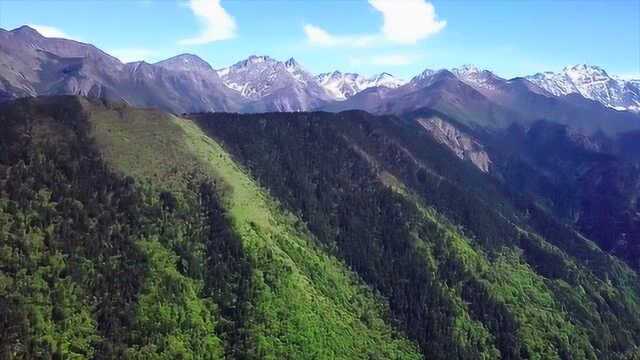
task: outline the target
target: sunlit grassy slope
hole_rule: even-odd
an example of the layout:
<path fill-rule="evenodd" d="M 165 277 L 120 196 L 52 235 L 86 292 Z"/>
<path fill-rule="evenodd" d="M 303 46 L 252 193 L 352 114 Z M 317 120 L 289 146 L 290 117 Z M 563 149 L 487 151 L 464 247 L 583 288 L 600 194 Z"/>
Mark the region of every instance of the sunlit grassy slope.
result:
<path fill-rule="evenodd" d="M 319 249 L 302 223 L 294 216 L 283 211 L 230 157 L 220 145 L 207 136 L 191 121 L 152 111 L 113 107 L 93 109 L 91 119 L 96 142 L 108 161 L 115 168 L 143 182 L 150 181 L 162 187 L 176 191 L 187 191 L 187 178 L 191 176 L 208 176 L 228 187 L 224 200 L 230 214 L 234 230 L 240 237 L 253 265 L 253 281 L 256 291 L 251 318 L 248 322 L 259 357 L 268 359 L 301 358 L 325 359 L 346 358 L 414 359 L 421 358 L 415 346 L 401 336 L 385 320 L 387 306 L 341 262 Z"/>

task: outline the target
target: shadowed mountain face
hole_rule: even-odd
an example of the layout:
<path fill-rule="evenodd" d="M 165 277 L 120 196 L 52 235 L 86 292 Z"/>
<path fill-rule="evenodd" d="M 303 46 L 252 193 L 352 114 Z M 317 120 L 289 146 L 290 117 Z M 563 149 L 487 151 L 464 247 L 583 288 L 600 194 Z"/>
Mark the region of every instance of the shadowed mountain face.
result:
<path fill-rule="evenodd" d="M 571 224 L 600 245 L 602 249 L 623 259 L 635 269 L 640 269 L 640 164 L 638 153 L 638 131 L 633 131 L 610 136 L 601 131 L 590 135 L 565 125 L 543 120 L 536 121 L 526 126 L 515 124 L 505 129 L 473 128 L 441 113 L 431 110 L 420 110 L 402 115 L 409 121 L 417 122 L 438 141 L 448 146 L 452 152 L 462 159 L 468 160 L 497 179 L 513 192 L 533 197 L 538 204 L 566 222 Z"/>
<path fill-rule="evenodd" d="M 526 132 L 512 128 L 488 140 L 491 153 L 495 155 L 497 164 L 496 172 L 503 177 L 505 184 L 514 190 L 535 195 L 542 205 L 550 209 L 559 217 L 574 225 L 584 234 L 598 243 L 602 249 L 625 260 L 636 269 L 640 269 L 640 164 L 637 159 L 630 159 L 628 155 L 632 150 L 625 148 L 628 134 L 613 139 L 600 134 L 585 136 L 561 125 L 541 121 L 536 123 Z"/>

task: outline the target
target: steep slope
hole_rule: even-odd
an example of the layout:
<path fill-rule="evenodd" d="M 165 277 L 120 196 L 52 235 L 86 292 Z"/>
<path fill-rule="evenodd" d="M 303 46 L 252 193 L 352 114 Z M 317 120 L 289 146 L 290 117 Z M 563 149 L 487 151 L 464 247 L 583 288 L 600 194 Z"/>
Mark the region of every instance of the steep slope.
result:
<path fill-rule="evenodd" d="M 402 115 L 409 121 L 418 122 L 435 140 L 444 144 L 458 157 L 469 160 L 481 170 L 488 169 L 493 176 L 514 192 L 531 195 L 542 206 L 564 221 L 573 225 L 588 237 L 597 242 L 602 249 L 623 259 L 634 269 L 638 269 L 639 224 L 640 174 L 638 167 L 637 144 L 638 132 L 623 133 L 614 138 L 598 132 L 590 137 L 568 126 L 542 120 L 536 121 L 527 128 L 515 125 L 503 130 L 472 129 L 445 115 L 428 109 Z M 487 160 L 492 165 L 486 168 Z"/>
<path fill-rule="evenodd" d="M 640 340 L 640 316 L 638 278 L 633 271 L 570 228 L 555 220 L 528 199 L 513 195 L 469 164 L 458 161 L 445 146 L 434 141 L 420 124 L 391 117 L 378 117 L 354 111 L 337 114 L 320 113 L 244 115 L 200 114 L 192 116 L 212 136 L 220 140 L 274 196 L 305 221 L 317 239 L 356 270 L 364 280 L 388 298 L 391 311 L 406 333 L 418 343 L 427 358 L 617 358 L 631 354 Z"/>
<path fill-rule="evenodd" d="M 204 250 L 193 244 L 206 239 L 192 232 L 206 224 L 197 208 L 166 193 L 159 194 L 155 188 L 137 186 L 133 180 L 119 175 L 107 166 L 91 140 L 90 127 L 84 114 L 83 104 L 76 98 L 23 99 L 0 109 L 0 248 L 0 358 L 190 358 L 215 359 L 223 357 L 223 344 L 216 328 L 225 322 L 214 302 L 220 301 L 221 287 L 205 285 L 197 268 L 203 269 Z M 192 257 L 187 257 L 181 249 L 190 248 Z"/>
<path fill-rule="evenodd" d="M 492 163 L 489 155 L 481 142 L 475 137 L 471 131 L 466 131 L 460 126 L 456 126 L 444 116 L 434 111 L 420 111 L 405 115 L 418 123 L 438 142 L 448 147 L 458 158 L 469 161 L 482 171 L 488 173 L 490 170 Z"/>
<path fill-rule="evenodd" d="M 639 269 L 638 257 L 640 233 L 640 214 L 638 206 L 640 198 L 640 169 L 637 160 L 626 155 L 629 150 L 624 144 L 629 135 L 624 135 L 618 140 L 601 136 L 585 137 L 564 126 L 541 121 L 536 123 L 526 132 L 515 128 L 488 138 L 483 142 L 489 145 L 495 160 L 497 175 L 503 177 L 506 185 L 514 189 L 535 195 L 544 206 L 550 209 L 558 216 L 573 224 L 584 234 L 598 243 L 602 249 L 621 258 L 634 268 Z"/>
<path fill-rule="evenodd" d="M 243 171 L 217 143 L 206 136 L 193 122 L 156 111 L 134 109 L 123 105 L 106 105 L 76 97 L 24 99 L 2 110 L 3 140 L 3 170 L 13 181 L 1 182 L 3 219 L 0 228 L 3 250 L 9 245 L 20 247 L 6 239 L 17 239 L 15 210 L 28 206 L 17 199 L 26 195 L 15 190 L 15 183 L 35 175 L 37 184 L 58 178 L 18 171 L 23 165 L 36 166 L 26 154 L 40 154 L 39 148 L 22 140 L 38 137 L 51 154 L 63 157 L 60 163 L 44 168 L 74 174 L 57 185 L 68 192 L 85 183 L 87 192 L 79 194 L 79 202 L 60 202 L 59 188 L 52 187 L 50 208 L 75 210 L 69 218 L 86 221 L 59 223 L 57 215 L 41 224 L 44 230 L 51 223 L 56 235 L 60 226 L 60 241 L 72 241 L 71 231 L 88 232 L 78 245 L 59 248 L 48 235 L 32 251 L 38 256 L 57 249 L 74 261 L 49 277 L 49 284 L 63 279 L 73 291 L 48 294 L 46 283 L 42 291 L 54 307 L 64 305 L 65 315 L 29 315 L 30 291 L 18 266 L 10 267 L 12 258 L 2 250 L 0 303 L 13 305 L 2 308 L 3 330 L 0 351 L 18 356 L 70 356 L 79 349 L 61 347 L 78 343 L 85 356 L 141 358 L 156 357 L 229 358 L 363 358 L 420 359 L 416 347 L 390 326 L 385 303 L 338 260 L 319 248 L 303 223 L 282 209 Z M 77 165 L 76 157 L 90 152 L 94 168 Z M 112 205 L 111 211 L 126 211 L 117 218 L 95 206 L 104 202 Z M 21 347 L 25 342 L 47 340 L 50 347 Z M 46 337 L 29 329 L 42 327 L 36 316 L 47 324 Z M 88 324 L 67 336 L 73 327 L 68 318 Z M 95 275 L 100 289 L 113 289 L 104 293 L 94 292 L 90 281 Z M 24 332 L 13 326 L 15 317 L 23 316 Z M 104 172 L 115 179 L 118 186 L 109 191 L 109 179 Z M 103 252 L 93 253 L 93 247 L 107 246 Z M 130 196 L 118 202 L 121 191 Z M 73 134 L 83 137 L 81 143 L 74 141 Z M 105 239 L 111 239 L 114 249 L 108 247 Z M 81 177 L 82 172 L 90 172 L 92 177 Z M 40 222 L 28 226 L 39 230 Z M 22 297 L 11 295 L 15 288 Z M 37 274 L 48 272 L 45 266 Z"/>
<path fill-rule="evenodd" d="M 194 58 L 190 55 L 182 55 L 156 64 L 149 64 L 145 62 L 129 63 L 125 65 L 122 82 L 118 86 L 118 90 L 129 104 L 146 107 L 154 107 L 166 111 L 177 113 L 183 113 L 199 109 L 203 111 L 225 111 L 238 110 L 245 101 L 239 95 L 225 87 L 215 71 L 210 68 L 204 61 L 198 58 L 197 63 L 201 65 L 196 68 L 192 66 L 185 66 L 183 61 Z"/>
<path fill-rule="evenodd" d="M 112 86 L 124 66 L 115 58 L 90 45 L 64 39 L 47 39 L 26 25 L 11 31 L 0 30 L 0 61 L 3 65 L 1 70 L 3 91 L 8 98 L 45 94 L 67 93 L 118 98 L 117 92 Z"/>

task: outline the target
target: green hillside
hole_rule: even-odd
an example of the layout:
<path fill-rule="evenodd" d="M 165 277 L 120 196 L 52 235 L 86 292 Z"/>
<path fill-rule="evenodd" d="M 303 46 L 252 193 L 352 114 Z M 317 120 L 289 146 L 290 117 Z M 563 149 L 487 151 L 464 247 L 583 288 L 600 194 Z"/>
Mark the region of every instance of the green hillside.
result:
<path fill-rule="evenodd" d="M 193 358 L 289 358 L 330 359 L 341 358 L 420 359 L 417 348 L 390 325 L 387 304 L 339 261 L 319 248 L 302 222 L 282 209 L 232 161 L 227 153 L 190 121 L 152 111 L 90 103 L 83 99 L 63 98 L 24 102 L 3 111 L 3 142 L 17 157 L 7 162 L 9 175 L 21 162 L 30 162 L 17 149 L 31 151 L 58 165 L 88 161 L 85 154 L 93 152 L 90 169 L 81 168 L 92 177 L 84 179 L 80 171 L 58 179 L 65 184 L 82 183 L 89 193 L 93 188 L 108 201 L 114 201 L 110 188 L 99 187 L 107 178 L 124 183 L 138 200 L 133 215 L 125 212 L 117 216 L 141 223 L 121 237 L 130 248 L 118 246 L 107 260 L 99 253 L 83 253 L 93 245 L 93 229 L 66 227 L 85 234 L 85 240 L 75 248 L 59 249 L 55 242 L 45 241 L 35 253 L 61 252 L 64 259 L 80 256 L 82 264 L 95 270 L 74 273 L 75 263 L 60 264 L 63 279 L 81 294 L 61 295 L 74 322 L 85 321 L 87 332 L 67 335 L 64 327 L 70 320 L 58 318 L 56 310 L 33 308 L 27 304 L 34 291 L 26 288 L 17 300 L 19 268 L 15 265 L 15 274 L 3 271 L 1 300 L 16 303 L 10 308 L 2 308 L 8 315 L 24 317 L 24 330 L 15 330 L 1 342 L 3 353 L 18 357 L 57 355 L 64 357 Z M 121 293 L 95 293 L 89 281 L 102 278 L 106 287 L 131 286 L 123 277 L 134 276 L 128 267 L 134 267 L 139 278 L 135 288 L 128 288 L 127 302 L 122 307 L 128 321 L 112 326 L 107 312 L 115 308 L 104 308 L 106 300 Z M 3 200 L 7 198 L 5 208 L 34 211 L 31 203 L 25 207 L 11 199 L 13 190 L 3 181 Z M 42 285 L 45 300 L 55 305 L 62 301 L 51 294 L 53 278 Z M 32 227 L 55 232 L 64 225 L 49 219 Z M 40 139 L 32 136 L 28 143 L 15 143 L 25 133 L 47 133 Z M 12 226 L 2 226 L 2 233 L 13 239 L 21 237 Z M 101 213 L 85 215 L 88 223 L 101 222 Z M 15 254 L 19 244 L 8 243 L 4 253 Z M 83 349 L 72 348 L 79 338 L 86 338 Z M 57 198 L 57 188 L 35 182 L 48 190 Z M 107 225 L 110 231 L 123 225 L 116 221 Z M 54 200 L 48 205 L 58 211 L 60 204 Z M 91 197 L 81 204 L 88 207 L 96 199 Z M 113 232 L 104 245 L 115 244 Z M 60 160 L 55 151 L 70 152 Z M 30 176 L 39 177 L 36 169 L 27 171 Z M 36 261 L 23 254 L 19 261 Z M 35 320 L 50 324 L 45 330 Z M 34 347 L 23 344 L 47 341 Z"/>
<path fill-rule="evenodd" d="M 211 135 L 222 142 L 274 196 L 305 221 L 317 238 L 361 275 L 365 281 L 388 298 L 391 311 L 406 333 L 417 342 L 428 358 L 473 358 L 486 357 L 551 359 L 556 358 L 617 358 L 626 356 L 636 348 L 640 340 L 639 284 L 635 272 L 524 199 L 503 190 L 498 183 L 483 175 L 470 165 L 459 161 L 414 124 L 392 117 L 375 117 L 362 112 L 348 112 L 336 115 L 323 113 L 248 115 L 203 114 L 193 116 Z"/>
<path fill-rule="evenodd" d="M 635 272 L 525 198 L 506 191 L 500 184 L 456 158 L 413 123 L 393 117 L 375 117 L 360 111 L 343 113 L 197 114 L 183 118 L 159 112 L 73 97 L 24 99 L 0 108 L 0 358 L 371 359 L 633 359 L 640 344 L 640 283 Z"/>

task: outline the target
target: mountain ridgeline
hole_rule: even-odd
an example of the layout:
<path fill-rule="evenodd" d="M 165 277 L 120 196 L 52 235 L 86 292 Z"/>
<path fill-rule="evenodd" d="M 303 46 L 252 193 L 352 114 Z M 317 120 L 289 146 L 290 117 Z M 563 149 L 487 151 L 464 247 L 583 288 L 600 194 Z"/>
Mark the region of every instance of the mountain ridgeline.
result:
<path fill-rule="evenodd" d="M 489 71 L 467 66 L 446 70 L 425 70 L 406 82 L 385 72 L 370 77 L 337 71 L 314 75 L 292 58 L 282 62 L 267 56 L 253 55 L 228 67 L 216 69 L 194 54 L 182 54 L 154 63 L 139 61 L 124 63 L 92 45 L 71 40 L 45 37 L 29 26 L 23 26 L 9 31 L 0 29 L 0 102 L 26 96 L 57 95 L 79 95 L 125 102 L 133 106 L 155 108 L 178 114 L 205 111 L 257 112 L 272 111 L 299 111 L 324 110 L 335 111 L 359 109 L 382 114 L 393 113 L 398 114 L 426 107 L 433 108 L 457 119 L 482 126 L 499 126 L 516 121 L 524 123 L 541 118 L 553 119 L 589 131 L 616 132 L 639 128 L 640 80 L 622 80 L 595 66 L 579 65 L 565 68 L 561 73 L 540 73 L 532 76 L 504 79 Z"/>

